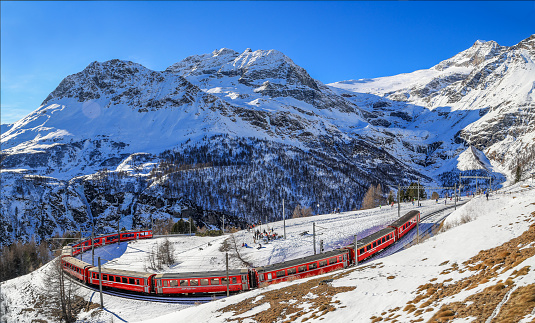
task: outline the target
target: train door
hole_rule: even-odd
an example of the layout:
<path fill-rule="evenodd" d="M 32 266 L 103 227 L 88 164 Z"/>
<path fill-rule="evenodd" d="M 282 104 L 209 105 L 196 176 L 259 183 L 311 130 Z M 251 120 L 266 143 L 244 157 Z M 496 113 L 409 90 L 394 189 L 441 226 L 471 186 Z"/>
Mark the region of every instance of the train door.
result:
<path fill-rule="evenodd" d="M 157 289 L 157 293 L 160 294 L 164 293 L 163 292 L 162 287 L 162 280 L 160 279 L 156 280 L 155 280 L 157 284 L 156 289 Z"/>
<path fill-rule="evenodd" d="M 241 277 L 242 286 L 242 290 L 247 291 L 245 290 L 249 290 L 248 278 L 247 276 L 249 275 L 245 274 L 242 274 Z"/>
<path fill-rule="evenodd" d="M 249 272 L 249 284 L 250 288 L 256 288 L 258 285 L 257 273 L 256 270 L 252 269 L 250 269 Z"/>
<path fill-rule="evenodd" d="M 144 285 L 144 291 L 145 293 L 149 293 L 149 278 L 145 278 L 143 279 Z"/>

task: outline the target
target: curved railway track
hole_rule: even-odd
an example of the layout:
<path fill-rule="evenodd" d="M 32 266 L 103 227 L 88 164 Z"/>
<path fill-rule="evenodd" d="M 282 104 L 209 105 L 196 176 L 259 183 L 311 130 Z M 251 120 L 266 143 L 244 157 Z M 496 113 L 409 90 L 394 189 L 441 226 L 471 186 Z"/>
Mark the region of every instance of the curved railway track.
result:
<path fill-rule="evenodd" d="M 118 290 L 103 289 L 102 293 L 111 296 L 119 297 L 134 300 L 165 303 L 191 305 L 198 303 L 204 303 L 227 297 L 223 295 L 199 296 L 175 297 L 177 296 L 157 296 L 118 291 Z M 451 205 L 430 213 L 424 216 L 420 219 L 420 223 L 424 221 L 428 222 L 426 226 L 420 229 L 420 236 L 430 233 L 444 218 L 448 216 L 451 212 L 444 212 L 455 207 L 455 205 Z M 404 249 L 406 245 L 412 241 L 416 235 L 416 230 L 413 229 L 397 243 L 389 248 L 381 250 L 380 252 L 364 261 L 359 263 L 360 264 L 366 263 L 370 261 L 385 257 Z M 99 287 L 84 284 L 79 281 L 68 276 L 71 281 L 94 292 L 99 293 Z M 457 207 L 463 205 L 469 201 L 469 198 L 461 203 L 457 203 Z"/>
<path fill-rule="evenodd" d="M 204 296 L 176 297 L 174 296 L 164 297 L 136 294 L 135 293 L 123 292 L 115 290 L 103 289 L 102 293 L 108 295 L 127 299 L 143 301 L 166 303 L 175 304 L 179 304 L 192 305 L 198 303 L 205 303 L 227 297 L 222 295 Z M 99 293 L 99 288 L 84 284 L 80 282 L 80 281 L 69 276 L 67 276 L 70 281 L 80 286 L 88 289 L 94 292 Z"/>

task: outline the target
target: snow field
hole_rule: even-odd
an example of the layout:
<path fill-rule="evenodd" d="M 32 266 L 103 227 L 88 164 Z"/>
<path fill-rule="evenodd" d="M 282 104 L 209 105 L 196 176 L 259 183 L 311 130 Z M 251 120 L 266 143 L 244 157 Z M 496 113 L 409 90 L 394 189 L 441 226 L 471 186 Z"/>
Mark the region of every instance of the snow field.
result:
<path fill-rule="evenodd" d="M 490 201 L 477 197 L 455 211 L 447 218 L 446 223 L 452 223 L 451 228 L 423 242 L 385 258 L 375 260 L 356 269 L 352 268 L 339 272 L 348 274 L 332 282 L 333 287 L 357 287 L 352 291 L 335 295 L 333 300 L 340 300 L 337 309 L 322 316 L 325 322 L 363 322 L 388 310 L 388 315 L 400 315 L 397 319 L 402 322 L 416 317 L 402 310 L 407 302 L 415 298 L 417 288 L 435 278 L 435 283 L 441 283 L 451 278 L 451 283 L 470 276 L 472 271 L 454 271 L 441 275 L 443 271 L 476 255 L 479 251 L 495 247 L 519 235 L 529 227 L 528 217 L 535 209 L 532 190 L 518 191 L 524 189 L 519 185 L 509 189 L 513 194 L 499 194 L 491 196 Z M 318 248 L 320 239 L 324 239 L 326 251 L 352 241 L 352 234 L 379 229 L 397 218 L 397 209 L 388 206 L 369 210 L 323 215 L 306 218 L 290 219 L 286 221 L 287 238 L 270 242 L 261 249 L 240 247 L 243 242 L 251 243 L 252 233 L 241 231 L 234 234 L 241 257 L 257 266 L 274 263 L 313 254 L 312 236 L 299 234 L 305 231 L 312 233 L 312 220 L 316 223 Z M 197 306 L 173 304 L 148 303 L 104 295 L 105 311 L 94 310 L 81 314 L 80 319 L 84 318 L 92 322 L 221 322 L 233 318 L 233 313 L 219 313 L 220 308 L 249 299 L 259 305 L 250 311 L 239 316 L 250 322 L 248 316 L 271 310 L 262 299 L 265 292 L 279 290 L 317 278 L 311 278 L 281 283 Z M 176 264 L 163 271 L 167 272 L 181 272 L 205 270 L 220 270 L 225 268 L 224 253 L 218 249 L 230 235 L 218 237 L 192 237 L 182 236 L 169 238 L 175 248 Z M 7 322 L 29 322 L 36 318 L 44 318 L 35 313 L 16 310 L 32 306 L 30 295 L 36 295 L 43 284 L 48 264 L 30 274 L 4 283 L 1 292 L 7 297 L 11 310 Z M 95 261 L 101 255 L 105 267 L 141 271 L 151 271 L 145 269 L 145 260 L 148 253 L 161 239 L 151 239 L 113 245 L 95 249 Z M 510 276 L 512 269 L 492 280 L 475 288 L 444 299 L 442 303 L 460 301 L 499 280 Z M 420 210 L 423 216 L 444 206 L 433 201 L 424 201 Z M 84 299 L 99 303 L 99 294 L 81 287 L 78 292 Z M 531 272 L 514 280 L 518 287 L 534 281 L 535 275 Z M 282 221 L 268 224 L 269 228 L 282 235 Z M 231 267 L 238 268 L 244 267 L 238 259 L 231 257 Z M 517 267 L 528 265 L 535 267 L 535 258 L 531 257 Z M 402 205 L 401 215 L 413 208 L 412 203 Z M 91 250 L 83 254 L 83 261 L 91 262 Z M 427 321 L 437 310 L 420 315 Z M 298 299 L 303 307 L 311 306 L 306 299 Z M 468 213 L 473 215 L 468 223 L 462 220 Z M 318 316 L 306 322 L 320 321 Z M 301 322 L 305 315 L 295 321 Z"/>

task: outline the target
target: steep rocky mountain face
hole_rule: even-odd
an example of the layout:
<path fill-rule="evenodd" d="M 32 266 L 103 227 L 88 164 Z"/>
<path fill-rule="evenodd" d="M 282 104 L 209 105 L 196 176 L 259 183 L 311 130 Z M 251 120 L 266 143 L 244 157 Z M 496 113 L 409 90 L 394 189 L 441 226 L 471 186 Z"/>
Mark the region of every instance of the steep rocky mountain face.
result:
<path fill-rule="evenodd" d="M 428 70 L 387 78 L 341 82 L 325 86 L 279 51 L 246 49 L 242 54 L 227 48 L 187 58 L 163 71 L 153 71 L 135 63 L 118 60 L 92 63 L 79 73 L 66 77 L 37 110 L 15 124 L 2 126 L 0 223 L 3 233 L 0 244 L 8 243 L 14 239 L 42 238 L 69 230 L 113 231 L 120 227 L 149 227 L 158 219 L 193 217 L 199 226 L 221 227 L 223 215 L 227 226 L 242 226 L 253 221 L 281 219 L 284 199 L 288 216 L 296 205 L 311 207 L 316 214 L 358 208 L 369 185 L 381 183 L 385 194 L 392 188 L 421 179 L 422 183 L 454 185 L 460 171 L 483 175 L 490 174 L 500 184 L 521 159 L 524 171 L 533 166 L 533 159 L 527 152 L 523 158 L 512 158 L 512 150 L 521 148 L 532 153 L 533 115 L 533 69 L 533 36 L 513 47 L 502 47 L 493 42 L 477 42 L 471 48 Z"/>
<path fill-rule="evenodd" d="M 226 226 L 243 226 L 247 223 L 282 217 L 282 199 L 286 201 L 286 209 L 301 205 L 314 208 L 315 213 L 324 213 L 336 209 L 347 210 L 360 207 L 362 197 L 370 183 L 396 184 L 421 178 L 431 179 L 399 161 L 386 151 L 354 131 L 369 126 L 357 105 L 311 77 L 304 70 L 278 51 L 246 51 L 242 54 L 223 48 L 210 54 L 187 58 L 162 72 L 152 71 L 138 64 L 117 60 L 91 64 L 82 72 L 66 77 L 37 110 L 15 124 L 2 127 L 2 186 L 1 219 L 5 233 L 2 244 L 14 239 L 28 239 L 35 234 L 38 239 L 69 230 L 113 231 L 118 227 L 150 227 L 155 219 L 193 217 L 199 226 L 220 227 L 224 214 Z"/>
<path fill-rule="evenodd" d="M 402 102 L 412 106 L 424 108 L 418 117 L 405 126 L 406 129 L 423 128 L 429 131 L 438 126 L 447 133 L 449 129 L 454 129 L 454 135 L 440 136 L 444 139 L 442 146 L 446 145 L 448 141 L 474 147 L 483 152 L 498 170 L 511 178 L 515 175 L 518 169 L 526 176 L 535 169 L 535 62 L 535 35 L 532 36 L 511 47 L 500 46 L 494 41 L 478 41 L 470 48 L 449 59 L 444 61 L 429 69 L 385 78 L 337 82 L 329 85 L 337 88 L 339 92 L 348 92 L 351 97 L 360 98 L 363 93 L 377 96 L 389 104 Z M 381 121 L 385 127 L 390 120 Z M 451 150 L 452 146 L 448 146 L 446 150 Z M 438 153 L 445 152 L 439 148 Z"/>

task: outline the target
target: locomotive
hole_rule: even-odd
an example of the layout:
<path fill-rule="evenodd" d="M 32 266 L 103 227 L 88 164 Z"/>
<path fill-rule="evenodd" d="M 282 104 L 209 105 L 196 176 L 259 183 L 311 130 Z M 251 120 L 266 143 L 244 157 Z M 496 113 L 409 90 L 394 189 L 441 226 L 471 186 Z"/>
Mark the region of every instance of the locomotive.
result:
<path fill-rule="evenodd" d="M 228 277 L 226 271 L 216 271 L 173 273 L 158 274 L 116 269 L 101 268 L 101 278 L 98 268 L 72 257 L 84 251 L 91 248 L 91 239 L 66 247 L 61 255 L 61 263 L 63 270 L 75 278 L 87 284 L 97 286 L 101 283 L 103 287 L 140 293 L 167 296 L 178 295 L 223 293 L 227 291 L 227 284 L 230 292 L 245 291 L 263 286 L 288 280 L 313 276 L 344 268 L 369 258 L 396 242 L 414 228 L 420 220 L 420 211 L 412 210 L 383 229 L 357 241 L 357 246 L 349 245 L 342 248 L 275 264 L 253 268 L 228 270 Z M 120 233 L 120 241 L 152 238 L 152 230 L 144 230 Z M 94 245 L 99 246 L 119 241 L 118 233 L 93 239 Z"/>

